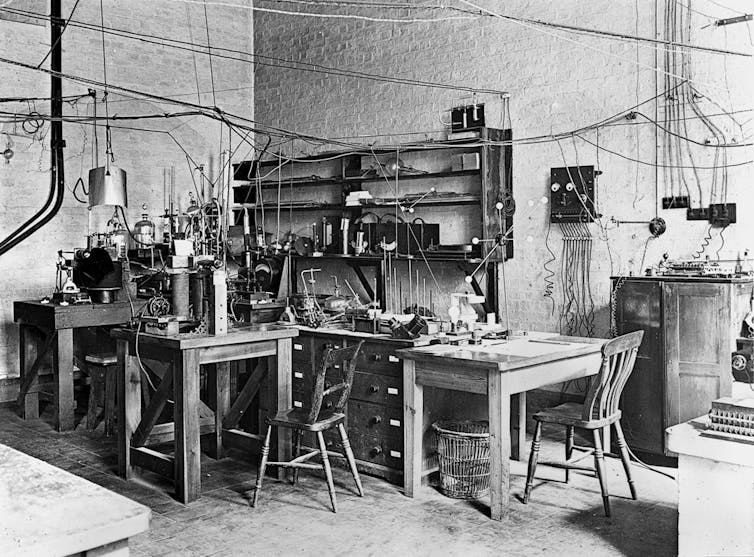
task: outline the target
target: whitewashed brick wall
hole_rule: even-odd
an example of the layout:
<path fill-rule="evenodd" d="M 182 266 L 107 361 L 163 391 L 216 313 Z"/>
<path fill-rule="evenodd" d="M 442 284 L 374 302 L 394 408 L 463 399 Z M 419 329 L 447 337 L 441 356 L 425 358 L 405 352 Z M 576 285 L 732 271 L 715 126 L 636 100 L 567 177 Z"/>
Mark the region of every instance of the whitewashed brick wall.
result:
<path fill-rule="evenodd" d="M 651 98 L 664 88 L 662 74 L 655 75 L 655 48 L 650 46 L 521 25 L 489 18 L 453 22 L 405 24 L 309 18 L 259 13 L 254 27 L 257 53 L 294 61 L 405 78 L 509 91 L 512 123 L 503 117 L 500 99 L 485 94 L 476 99 L 487 103 L 487 124 L 493 127 L 512 126 L 515 139 L 579 129 Z M 262 123 L 303 133 L 334 138 L 368 136 L 355 142 L 390 142 L 390 138 L 375 136 L 418 132 L 415 138 L 442 138 L 449 107 L 471 101 L 468 95 L 458 92 L 260 66 L 256 74 L 256 118 Z M 544 208 L 527 215 L 527 201 L 547 195 L 550 168 L 565 165 L 557 142 L 514 146 L 513 185 L 519 210 L 516 227 L 516 257 L 506 265 L 512 328 L 558 330 L 559 287 L 555 290 L 556 313 L 544 297 L 543 262 L 550 258 L 545 246 L 548 215 Z M 655 216 L 656 196 L 668 195 L 662 172 L 649 165 L 639 165 L 575 138 L 560 142 L 568 165 L 596 165 L 602 172 L 598 185 L 599 210 L 603 215 L 621 220 L 648 220 Z M 484 2 L 483 6 L 512 15 L 653 38 L 662 21 L 663 0 L 658 0 L 659 24 L 652 1 L 565 0 L 558 2 L 512 0 L 508 2 Z M 648 231 L 647 225 L 608 225 L 607 241 L 595 241 L 591 271 L 598 335 L 606 334 L 609 326 L 609 274 L 639 273 Z M 754 88 L 751 58 L 693 52 L 690 65 L 697 87 L 727 110 L 751 109 Z M 728 201 L 738 203 L 738 223 L 727 228 L 721 258 L 735 257 L 746 248 L 754 249 L 752 166 L 730 168 Z M 657 262 L 665 251 L 673 258 L 688 258 L 700 246 L 708 225 L 702 222 L 687 222 L 684 210 L 662 211 L 658 214 L 668 222 L 668 233 L 647 245 L 644 267 Z M 654 163 L 657 131 L 652 124 L 611 126 L 582 136 L 624 156 Z M 749 52 L 753 51 L 747 25 L 701 28 L 711 20 L 692 12 L 692 43 Z M 736 115 L 745 124 L 742 133 L 729 118 L 714 119 L 738 140 L 751 142 L 751 111 Z M 717 17 L 729 17 L 735 13 L 702 0 L 691 7 Z M 730 150 L 729 163 L 753 159 L 751 148 Z M 714 258 L 721 244 L 719 228 L 712 231 L 712 240 L 704 255 Z M 554 225 L 549 243 L 560 263 L 561 233 Z M 712 153 L 699 148 L 694 154 L 697 165 L 712 165 Z M 299 141 L 285 153 L 312 153 L 314 147 Z M 741 12 L 752 9 L 749 1 L 729 1 L 724 4 Z M 690 121 L 689 136 L 703 141 L 706 133 Z M 700 170 L 705 196 L 709 195 L 711 172 Z M 698 101 L 706 113 L 720 113 L 719 108 L 707 100 Z M 652 118 L 656 117 L 654 102 L 641 107 Z M 281 6 L 260 1 L 259 7 Z M 356 13 L 350 6 L 339 13 Z"/>
<path fill-rule="evenodd" d="M 90 215 L 94 230 L 112 215 L 109 209 L 96 208 L 90 213 L 67 191 L 62 209 L 54 220 L 22 244 L 0 257 L 0 378 L 18 376 L 17 331 L 12 318 L 12 301 L 51 295 L 54 286 L 56 250 L 84 246 Z M 206 55 L 196 54 L 200 97 L 198 98 L 192 53 L 118 37 L 106 36 L 109 83 L 160 95 L 213 105 L 208 59 Z M 192 182 L 183 152 L 166 134 L 113 129 L 113 147 L 117 165 L 128 171 L 129 218 L 131 225 L 140 219 L 141 204 L 146 202 L 152 215 L 163 213 L 163 169 L 176 167 L 176 188 L 184 200 Z M 0 234 L 3 238 L 41 207 L 49 189 L 49 139 L 42 142 L 13 135 L 15 155 L 10 164 L 0 161 Z M 207 39 L 203 7 L 166 0 L 104 1 L 105 26 L 147 34 L 206 44 Z M 220 147 L 219 127 L 205 118 L 166 119 L 155 122 L 138 121 L 123 124 L 165 131 L 175 129 L 174 136 L 199 164 L 214 162 L 216 174 Z M 250 64 L 216 58 L 213 63 L 217 104 L 229 112 L 253 117 L 253 72 Z M 63 37 L 63 72 L 98 80 L 102 79 L 101 34 L 69 25 Z M 0 56 L 28 63 L 38 63 L 49 48 L 49 27 L 0 20 Z M 211 45 L 249 52 L 253 47 L 250 11 L 226 6 L 208 6 Z M 92 127 L 65 123 L 66 186 L 70 190 L 79 176 L 87 177 L 88 170 L 94 166 L 92 153 L 93 135 Z M 0 96 L 49 96 L 49 76 L 0 64 Z M 113 92 L 110 96 L 110 114 L 151 114 L 178 111 L 182 108 L 150 101 L 135 101 Z M 80 2 L 73 19 L 99 25 L 99 2 Z M 86 93 L 86 86 L 64 80 L 63 95 Z M 89 98 L 77 104 L 79 114 L 92 114 Z M 13 132 L 10 124 L 0 124 L 0 144 L 5 150 L 5 131 Z M 2 103 L 2 110 L 28 111 L 25 105 Z M 104 130 L 99 130 L 100 164 L 104 161 Z M 39 102 L 34 107 L 41 113 L 49 112 L 49 103 Z M 75 2 L 63 1 L 63 13 L 66 18 Z M 76 115 L 76 107 L 65 105 L 65 115 Z M 10 3 L 9 7 L 30 9 L 28 3 Z M 105 113 L 100 103 L 98 115 Z"/>

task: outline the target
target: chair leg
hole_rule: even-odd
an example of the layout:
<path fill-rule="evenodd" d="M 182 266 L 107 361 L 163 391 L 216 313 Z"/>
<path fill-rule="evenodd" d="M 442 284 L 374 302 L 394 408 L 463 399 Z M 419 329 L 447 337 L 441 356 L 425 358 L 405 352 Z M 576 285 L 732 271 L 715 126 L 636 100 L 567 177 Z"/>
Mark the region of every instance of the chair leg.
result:
<path fill-rule="evenodd" d="M 540 446 L 542 422 L 538 420 L 536 422 L 534 436 L 532 442 L 528 467 L 526 484 L 523 499 L 523 503 L 527 504 L 533 487 L 533 482 L 537 464 L 538 455 Z"/>
<path fill-rule="evenodd" d="M 332 473 L 327 452 L 327 447 L 322 432 L 318 431 L 316 434 L 319 442 L 320 452 L 322 460 L 322 464 L 326 477 L 333 512 L 337 512 L 336 497 Z"/>
<path fill-rule="evenodd" d="M 338 429 L 340 433 L 342 446 L 343 446 L 344 452 L 357 487 L 359 495 L 363 497 L 364 494 L 362 484 L 358 472 L 353 452 L 345 428 L 342 423 L 338 424 Z"/>
<path fill-rule="evenodd" d="M 301 445 L 303 433 L 301 430 L 294 430 L 294 450 L 293 457 L 296 458 L 300 455 Z M 295 467 L 293 470 L 292 482 L 294 486 L 298 483 L 299 473 L 299 468 Z"/>
<path fill-rule="evenodd" d="M 636 490 L 631 473 L 631 464 L 627 446 L 620 422 L 618 421 L 614 423 L 616 432 L 616 436 L 622 463 L 628 482 L 631 495 L 635 501 L 637 498 Z"/>
<path fill-rule="evenodd" d="M 567 426 L 565 444 L 565 454 L 566 462 L 570 461 L 573 453 L 574 441 L 574 426 Z M 565 482 L 568 483 L 569 481 L 570 471 L 567 467 L 565 470 Z"/>
<path fill-rule="evenodd" d="M 255 488 L 250 504 L 251 507 L 256 507 L 257 499 L 262 487 L 262 482 L 266 469 L 270 446 L 270 442 L 272 426 L 268 425 L 264 443 L 262 448 L 260 461 Z"/>
<path fill-rule="evenodd" d="M 607 487 L 607 480 L 601 439 L 599 430 L 595 429 L 593 432 L 595 450 L 594 454 L 595 468 L 600 484 L 603 502 L 604 512 L 607 517 L 611 517 L 609 498 Z"/>

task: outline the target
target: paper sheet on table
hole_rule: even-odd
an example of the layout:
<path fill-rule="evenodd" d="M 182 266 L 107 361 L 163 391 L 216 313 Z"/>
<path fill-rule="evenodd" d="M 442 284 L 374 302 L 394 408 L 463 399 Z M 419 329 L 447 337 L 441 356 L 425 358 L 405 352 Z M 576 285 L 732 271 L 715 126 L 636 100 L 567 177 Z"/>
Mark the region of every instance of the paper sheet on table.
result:
<path fill-rule="evenodd" d="M 566 350 L 572 350 L 589 345 L 583 343 L 557 342 L 534 342 L 527 339 L 519 339 L 501 344 L 470 346 L 464 347 L 464 349 L 477 352 L 482 352 L 494 354 L 510 355 L 524 357 L 531 357 L 554 353 Z"/>

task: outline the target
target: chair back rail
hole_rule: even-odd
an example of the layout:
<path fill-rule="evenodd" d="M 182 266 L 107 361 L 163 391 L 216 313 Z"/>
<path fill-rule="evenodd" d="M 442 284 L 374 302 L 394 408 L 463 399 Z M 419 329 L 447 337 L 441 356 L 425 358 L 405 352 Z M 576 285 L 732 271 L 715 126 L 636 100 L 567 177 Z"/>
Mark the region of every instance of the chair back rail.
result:
<path fill-rule="evenodd" d="M 307 422 L 311 424 L 317 421 L 320 413 L 324 396 L 340 391 L 340 395 L 334 408 L 334 412 L 341 412 L 345 406 L 352 388 L 357 357 L 364 340 L 357 344 L 343 348 L 330 348 L 325 351 L 320 367 L 316 371 L 314 379 L 310 403 L 310 410 Z M 337 366 L 340 370 L 339 382 L 325 389 L 325 377 L 328 370 Z"/>
<path fill-rule="evenodd" d="M 618 407 L 622 391 L 633 369 L 638 349 L 643 339 L 644 331 L 639 330 L 617 337 L 606 342 L 602 348 L 602 359 L 600 372 L 592 381 L 584 402 L 582 419 L 587 420 L 606 418 L 618 412 Z"/>

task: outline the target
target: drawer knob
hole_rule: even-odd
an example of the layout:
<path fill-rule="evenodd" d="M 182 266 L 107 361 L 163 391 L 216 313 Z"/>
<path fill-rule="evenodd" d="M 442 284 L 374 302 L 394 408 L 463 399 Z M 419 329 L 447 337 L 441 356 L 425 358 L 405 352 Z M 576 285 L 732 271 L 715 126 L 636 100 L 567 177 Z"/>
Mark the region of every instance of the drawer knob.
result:
<path fill-rule="evenodd" d="M 382 361 L 383 355 L 378 353 L 376 353 L 372 355 L 372 360 L 376 362 Z"/>
<path fill-rule="evenodd" d="M 383 451 L 381 447 L 379 446 L 375 446 L 370 450 L 370 454 L 373 456 L 376 456 L 382 453 Z"/>
<path fill-rule="evenodd" d="M 382 421 L 382 417 L 378 415 L 376 416 L 374 416 L 371 421 L 372 421 L 373 424 L 380 424 Z"/>
<path fill-rule="evenodd" d="M 378 393 L 380 389 L 379 385 L 371 385 L 370 388 L 370 392 L 374 393 Z"/>

